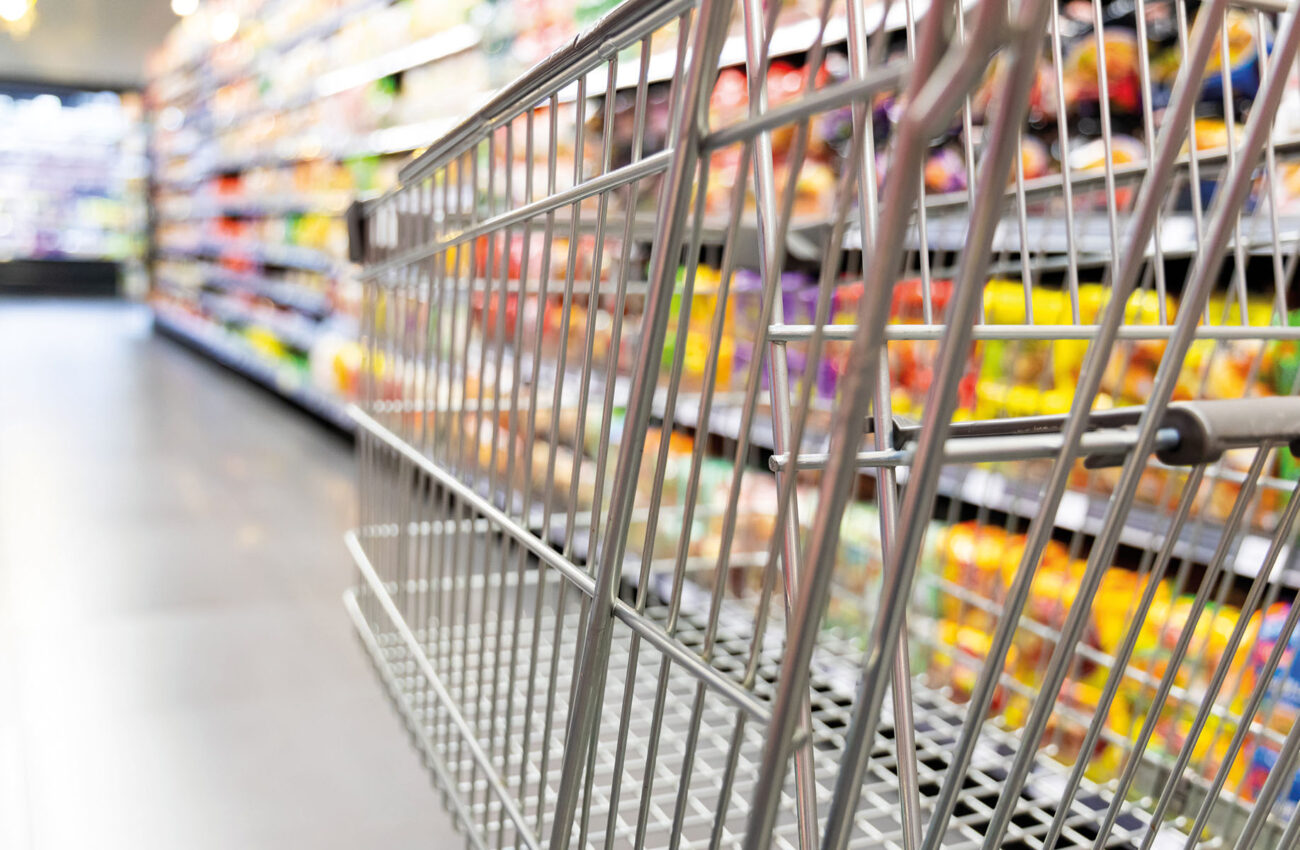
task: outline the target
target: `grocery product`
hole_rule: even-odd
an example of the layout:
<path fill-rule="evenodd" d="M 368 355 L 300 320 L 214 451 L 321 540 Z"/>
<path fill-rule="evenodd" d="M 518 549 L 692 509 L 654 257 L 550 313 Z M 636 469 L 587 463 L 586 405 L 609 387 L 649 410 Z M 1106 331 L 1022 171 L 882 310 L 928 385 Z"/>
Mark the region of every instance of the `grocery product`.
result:
<path fill-rule="evenodd" d="M 1300 719 L 1300 630 L 1292 630 L 1286 642 L 1280 661 L 1270 681 L 1265 684 L 1267 696 L 1261 716 L 1266 730 L 1280 736 L 1289 732 Z M 1245 693 L 1257 685 L 1267 660 L 1283 637 L 1284 628 L 1291 612 L 1288 603 L 1275 603 L 1262 617 L 1247 663 L 1247 675 L 1240 690 Z M 1264 734 L 1257 734 L 1244 765 L 1244 789 L 1249 799 L 1257 797 L 1269 773 L 1277 763 L 1280 749 L 1277 738 Z M 1276 804 L 1280 817 L 1290 817 L 1300 803 L 1300 771 L 1289 786 L 1284 786 Z"/>

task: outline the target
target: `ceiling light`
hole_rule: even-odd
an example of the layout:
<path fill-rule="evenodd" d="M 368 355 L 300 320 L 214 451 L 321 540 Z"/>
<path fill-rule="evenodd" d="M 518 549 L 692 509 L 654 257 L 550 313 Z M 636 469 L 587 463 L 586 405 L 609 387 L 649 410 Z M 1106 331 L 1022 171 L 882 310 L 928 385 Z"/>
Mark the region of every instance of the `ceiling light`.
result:
<path fill-rule="evenodd" d="M 185 17 L 197 12 L 199 3 L 198 0 L 171 0 L 171 8 L 174 13 L 181 17 Z"/>
<path fill-rule="evenodd" d="M 234 11 L 227 9 L 217 13 L 212 17 L 211 30 L 213 38 L 219 42 L 229 41 L 237 33 L 240 23 L 238 14 Z"/>
<path fill-rule="evenodd" d="M 0 0 L 0 18 L 10 23 L 16 23 L 22 19 L 27 13 L 31 5 L 28 0 Z"/>

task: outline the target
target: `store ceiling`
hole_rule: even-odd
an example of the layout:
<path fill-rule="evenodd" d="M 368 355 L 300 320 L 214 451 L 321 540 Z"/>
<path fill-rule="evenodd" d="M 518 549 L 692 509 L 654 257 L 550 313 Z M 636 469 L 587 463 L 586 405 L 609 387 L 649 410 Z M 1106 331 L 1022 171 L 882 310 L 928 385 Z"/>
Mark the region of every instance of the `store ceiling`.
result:
<path fill-rule="evenodd" d="M 0 28 L 0 80 L 37 80 L 76 84 L 132 87 L 144 82 L 144 57 L 158 44 L 177 19 L 170 10 L 168 0 L 36 0 L 37 20 L 31 32 L 23 40 L 16 40 Z"/>

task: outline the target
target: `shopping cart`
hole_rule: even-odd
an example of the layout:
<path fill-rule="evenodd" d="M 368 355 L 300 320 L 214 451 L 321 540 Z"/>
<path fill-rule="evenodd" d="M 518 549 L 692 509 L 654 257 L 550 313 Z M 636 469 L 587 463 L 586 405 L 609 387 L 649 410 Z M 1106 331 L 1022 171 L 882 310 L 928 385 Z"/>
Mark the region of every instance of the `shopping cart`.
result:
<path fill-rule="evenodd" d="M 1300 146 L 1287 134 L 1297 1 L 1109 4 L 824 1 L 799 20 L 795 4 L 716 0 L 629 1 L 499 94 L 403 169 L 397 189 L 353 210 L 353 257 L 363 264 L 364 386 L 359 404 L 360 528 L 347 539 L 362 579 L 346 600 L 364 643 L 467 842 L 476 847 L 1096 847 L 1299 847 L 1297 678 L 1294 451 L 1300 450 L 1300 328 L 1288 311 L 1300 244 L 1290 193 Z"/>

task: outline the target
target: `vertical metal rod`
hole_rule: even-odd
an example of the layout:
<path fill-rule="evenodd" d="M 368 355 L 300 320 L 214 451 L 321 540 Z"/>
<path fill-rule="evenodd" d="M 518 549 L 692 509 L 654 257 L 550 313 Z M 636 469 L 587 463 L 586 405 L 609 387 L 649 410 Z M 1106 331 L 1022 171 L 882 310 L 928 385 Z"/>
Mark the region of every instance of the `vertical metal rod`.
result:
<path fill-rule="evenodd" d="M 683 190 L 695 169 L 704 109 L 708 101 L 707 79 L 712 79 L 730 11 L 728 0 L 702 0 L 688 69 L 680 96 L 677 147 L 664 179 L 646 303 L 644 338 L 637 357 L 621 444 L 604 546 L 599 554 L 595 592 L 584 628 L 576 675 L 575 702 L 570 706 L 561 784 L 557 792 L 550 844 L 553 850 L 566 850 L 569 844 L 578 788 L 588 748 L 594 745 L 611 636 L 613 596 L 621 570 L 647 425 L 653 410 L 653 397 L 675 279 L 674 267 L 684 231 L 690 192 Z"/>
<path fill-rule="evenodd" d="M 1069 477 L 1082 433 L 1125 311 L 1126 303 L 1142 263 L 1145 245 L 1174 169 L 1173 164 L 1188 126 L 1213 36 L 1202 23 L 1190 61 L 1184 65 L 1162 125 L 1157 156 L 1141 189 L 1131 235 L 1113 275 L 1111 293 L 1096 340 L 1089 346 L 1064 434 L 1065 446 L 1053 465 L 1036 517 L 1031 522 L 1022 559 L 1004 603 L 1004 614 L 994 635 L 984 668 L 979 675 L 969 703 L 971 716 L 982 717 L 989 709 L 1016 625 L 1027 599 L 1034 570 L 1044 548 Z M 978 723 L 964 726 L 954 749 L 949 769 L 939 793 L 923 846 L 924 850 L 937 850 L 960 792 L 962 779 L 971 761 L 979 735 Z M 1221 8 L 1227 0 L 1210 0 Z M 1210 10 L 1202 8 L 1202 17 Z"/>
<path fill-rule="evenodd" d="M 1246 824 L 1235 845 L 1235 850 L 1249 850 L 1254 847 L 1277 799 L 1284 789 L 1289 789 L 1295 778 L 1297 762 L 1300 757 L 1300 723 L 1295 723 L 1290 729 L 1284 743 L 1259 795 L 1252 805 Z M 1296 837 L 1300 834 L 1300 814 L 1293 813 L 1290 823 L 1283 836 L 1289 836 L 1289 841 L 1280 841 L 1278 848 L 1296 848 Z"/>
<path fill-rule="evenodd" d="M 885 567 L 880 613 L 877 617 L 858 695 L 858 707 L 849 729 L 826 835 L 827 850 L 841 850 L 846 847 L 866 765 L 879 723 L 886 659 L 891 660 L 902 638 L 902 621 L 916 568 L 916 563 L 943 462 L 942 448 L 956 403 L 958 383 L 966 368 L 975 318 L 982 304 L 984 276 L 1010 170 L 1019 125 L 1023 122 L 1041 37 L 1052 3 L 1041 0 L 1020 7 L 1004 96 L 1001 100 L 980 169 L 966 252 L 963 256 L 948 309 L 949 332 L 940 346 L 940 362 L 926 403 L 927 421 L 923 427 L 898 522 L 902 537 Z M 842 449 L 838 459 L 832 449 L 832 460 L 852 465 L 852 457 Z M 834 510 L 834 502 L 821 508 Z"/>
<path fill-rule="evenodd" d="M 920 842 L 922 817 L 919 788 L 908 641 L 903 639 L 896 650 L 891 685 L 895 723 L 895 744 L 904 850 L 916 850 Z M 865 103 L 853 103 L 854 127 L 864 127 L 865 138 L 858 165 L 859 233 L 864 257 L 873 252 L 872 240 L 878 221 L 877 187 L 875 181 L 875 150 L 872 121 Z M 884 467 L 878 471 L 877 494 L 880 522 L 882 564 L 889 562 L 898 525 L 897 480 L 894 468 Z M 870 57 L 866 45 L 865 13 L 863 0 L 848 0 L 846 11 L 849 32 L 848 49 L 850 72 L 856 79 L 864 78 L 869 70 Z M 879 375 L 873 403 L 876 422 L 893 421 L 888 350 L 882 347 L 878 361 Z M 893 448 L 891 429 L 878 426 L 875 430 L 875 449 L 884 451 Z M 915 30 L 910 21 L 913 16 L 909 5 L 909 34 Z M 908 627 L 905 618 L 900 626 L 906 636 Z M 927 315 L 931 308 L 928 296 L 925 306 Z M 888 17 L 889 3 L 883 15 Z"/>
<path fill-rule="evenodd" d="M 599 544 L 598 536 L 604 493 L 604 479 L 608 455 L 622 322 L 618 320 L 624 313 L 632 244 L 632 231 L 635 215 L 627 215 L 624 226 L 615 305 L 612 312 L 615 321 L 606 368 L 606 388 L 600 440 L 597 451 L 598 467 L 594 491 L 596 495 L 589 523 L 592 558 Z M 624 698 L 620 714 L 620 723 L 609 792 L 609 803 L 604 845 L 612 847 L 617 824 L 633 695 L 636 665 L 639 648 L 639 636 L 634 635 L 629 648 L 629 666 L 624 679 Z M 643 152 L 649 64 L 651 53 L 651 36 L 641 40 L 638 61 L 638 79 L 634 104 L 631 162 L 640 161 Z M 627 209 L 636 211 L 641 182 L 634 182 L 629 186 Z"/>
<path fill-rule="evenodd" d="M 783 246 L 777 243 L 782 228 L 777 220 L 773 146 L 771 132 L 762 132 L 755 139 L 755 153 L 752 160 L 760 251 L 759 256 L 760 276 L 765 286 L 775 288 L 771 319 L 776 323 L 783 323 L 784 289 L 781 278 Z M 766 347 L 774 443 L 774 450 L 780 454 L 799 450 L 790 446 L 790 400 L 787 350 L 784 344 L 768 341 L 765 327 L 760 329 L 761 338 L 754 341 L 755 357 Z M 758 116 L 767 110 L 767 60 L 763 21 L 758 0 L 741 0 L 743 9 L 750 117 Z M 813 753 L 802 749 L 795 757 L 796 813 L 798 845 L 802 850 L 813 850 L 817 843 L 817 805 Z M 787 612 L 792 608 L 799 587 L 799 523 L 796 499 L 784 516 L 784 538 L 781 556 Z M 811 730 L 811 710 L 806 695 L 800 713 L 800 730 Z M 787 180 L 788 192 L 793 195 L 797 162 L 792 162 Z M 818 68 L 809 66 L 809 81 L 815 76 Z M 784 473 L 776 473 L 779 488 Z"/>
<path fill-rule="evenodd" d="M 527 678 L 528 684 L 524 715 L 527 719 L 522 732 L 522 750 L 526 755 L 532 752 L 533 716 L 539 688 L 537 682 L 540 661 L 541 633 L 547 582 L 539 581 L 534 605 Z M 525 449 L 528 458 L 525 467 L 529 472 L 525 484 L 522 510 L 525 517 L 531 517 L 534 476 L 532 472 L 536 446 L 536 427 L 543 335 L 539 330 L 535 335 L 532 356 L 532 372 L 530 382 L 529 413 L 525 439 Z M 549 296 L 550 264 L 556 215 L 553 209 L 546 214 L 542 240 L 538 300 L 538 322 L 542 321 Z M 546 702 L 546 718 L 543 725 L 537 787 L 536 832 L 542 835 L 544 823 L 544 803 L 548 778 L 547 769 L 550 750 L 550 704 Z M 553 94 L 548 102 L 546 194 L 555 194 L 557 179 L 558 99 Z M 527 783 L 527 757 L 521 764 L 521 786 Z M 523 570 L 524 554 L 521 550 L 519 570 Z M 560 594 L 568 583 L 560 581 Z M 545 534 L 546 529 L 544 525 L 538 533 Z M 537 567 L 545 575 L 545 566 Z"/>
<path fill-rule="evenodd" d="M 824 473 L 817 517 L 810 539 L 808 581 L 800 595 L 794 619 L 796 639 L 787 643 L 782 664 L 783 673 L 764 749 L 745 839 L 748 850 L 764 850 L 770 841 L 799 707 L 805 690 L 817 625 L 826 602 L 840 522 L 839 507 L 847 497 L 856 471 L 851 460 Z M 905 177 L 919 168 L 924 139 L 930 134 L 930 125 L 946 120 L 965 93 L 974 65 L 983 66 L 1007 10 L 1000 3 L 981 4 L 977 36 L 967 50 L 944 57 L 951 67 L 943 82 L 935 82 L 925 73 L 914 73 L 908 92 L 910 105 L 903 115 L 893 172 L 904 177 L 887 182 L 884 208 L 896 211 L 912 208 L 918 185 Z M 881 232 L 875 241 L 879 252 L 867 284 L 845 388 L 847 402 L 835 412 L 831 454 L 855 454 L 876 380 L 875 366 L 883 340 L 883 328 L 888 315 L 892 282 L 900 267 L 906 217 L 898 213 L 881 220 Z M 916 68 L 934 67 L 946 45 L 946 22 L 952 10 L 945 4 L 933 5 L 925 20 L 923 41 L 917 53 Z M 851 814 L 844 799 L 861 788 L 836 794 L 823 847 L 835 848 L 847 837 Z M 841 770 L 839 782 L 847 788 L 854 782 Z"/>
<path fill-rule="evenodd" d="M 1282 93 L 1282 86 L 1272 85 L 1262 91 L 1250 116 L 1243 156 L 1212 202 L 1210 228 L 1206 242 L 1201 245 L 1184 290 L 1184 309 L 1180 311 L 1139 425 L 1137 445 L 1126 462 L 1083 577 L 1075 605 L 1064 626 L 1039 697 L 1025 727 L 1026 741 L 1042 733 L 1064 677 L 1066 657 L 1073 653 L 1105 567 L 1109 565 L 1148 454 L 1153 446 L 1156 428 L 1173 391 L 1187 351 L 1193 339 L 1201 306 L 1207 303 L 1212 279 L 1219 269 L 1237 210 L 1251 186 L 1251 165 L 1258 158 Z M 1198 18 L 1200 32 L 1192 62 L 1183 67 L 1164 126 L 1170 133 L 1161 137 L 1161 159 L 1143 187 L 1143 196 L 1150 194 L 1149 184 L 1156 180 L 1172 135 L 1185 129 L 1180 98 L 1199 86 L 1200 73 L 1215 33 Z M 1023 785 L 1035 753 L 1030 747 L 1019 751 L 1008 775 L 1008 794 L 999 803 L 985 841 L 986 848 L 994 847 L 1011 815 L 1012 799 Z M 1089 350 L 1087 394 L 1076 395 L 1076 407 L 1094 397 L 1103 356 L 1108 350 L 1100 338 Z M 1136 265 L 1120 266 L 1119 281 L 1108 308 L 1122 309 Z M 1279 44 L 1282 57 L 1279 64 L 1288 66 L 1300 41 L 1300 30 L 1289 26 Z M 1066 447 L 1053 469 L 1054 476 L 1072 454 L 1083 421 L 1070 417 Z M 1125 250 L 1125 264 L 1144 249 L 1148 228 L 1138 227 Z M 1139 219 L 1154 215 L 1154 207 L 1139 199 Z M 1102 328 L 1101 337 L 1112 335 L 1120 315 Z M 1103 829 L 1094 845 L 1103 846 L 1108 830 Z M 1059 502 L 1059 490 L 1050 494 Z M 1036 559 L 1041 550 L 1041 544 L 1032 556 Z M 1040 514 L 1040 525 L 1048 520 Z M 1028 568 L 1022 560 L 1021 573 Z"/>

